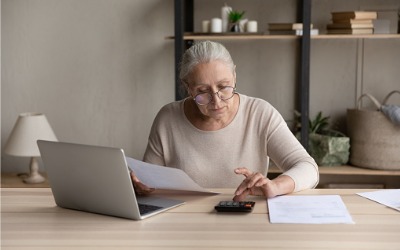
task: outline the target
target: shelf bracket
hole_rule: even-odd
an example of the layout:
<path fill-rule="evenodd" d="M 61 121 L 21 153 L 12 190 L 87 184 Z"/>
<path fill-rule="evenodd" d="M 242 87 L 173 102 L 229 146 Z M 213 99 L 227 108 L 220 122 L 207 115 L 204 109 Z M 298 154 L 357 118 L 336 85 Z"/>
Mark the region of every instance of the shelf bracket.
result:
<path fill-rule="evenodd" d="M 301 121 L 301 143 L 306 150 L 308 150 L 308 145 L 309 138 L 308 134 L 309 128 L 309 108 L 310 76 L 310 43 L 311 41 L 310 36 L 311 14 L 311 0 L 301 0 L 301 21 L 303 24 L 303 34 L 301 37 L 300 68 L 300 81 L 298 90 L 300 103 Z"/>
<path fill-rule="evenodd" d="M 175 51 L 175 100 L 180 100 L 185 97 L 181 91 L 179 75 L 179 67 L 182 56 L 184 52 L 187 48 L 191 46 L 192 42 L 184 40 L 184 32 L 193 32 L 194 28 L 194 0 L 174 0 L 174 19 Z"/>

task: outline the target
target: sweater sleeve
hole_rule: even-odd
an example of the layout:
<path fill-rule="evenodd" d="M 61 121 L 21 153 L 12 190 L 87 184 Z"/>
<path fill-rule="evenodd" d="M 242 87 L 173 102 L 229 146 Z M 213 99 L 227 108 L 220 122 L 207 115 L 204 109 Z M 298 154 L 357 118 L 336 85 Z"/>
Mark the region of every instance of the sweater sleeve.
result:
<path fill-rule="evenodd" d="M 318 166 L 314 160 L 307 152 L 290 130 L 279 114 L 280 121 L 274 130 L 270 132 L 267 138 L 267 151 L 269 156 L 274 162 L 283 171 L 283 175 L 287 175 L 293 179 L 295 183 L 295 192 L 311 188 L 315 188 L 319 181 L 319 177 Z"/>

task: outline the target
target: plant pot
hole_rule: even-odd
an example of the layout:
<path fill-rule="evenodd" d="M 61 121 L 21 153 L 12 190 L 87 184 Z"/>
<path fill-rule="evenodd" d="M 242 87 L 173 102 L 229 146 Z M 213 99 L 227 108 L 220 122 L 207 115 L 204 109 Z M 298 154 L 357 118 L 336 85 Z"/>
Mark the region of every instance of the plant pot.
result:
<path fill-rule="evenodd" d="M 230 29 L 228 29 L 232 32 L 242 32 L 242 30 L 241 26 L 239 22 L 235 23 L 231 23 L 230 25 Z"/>
<path fill-rule="evenodd" d="M 324 135 L 320 134 L 310 133 L 309 136 L 309 152 L 319 166 L 327 166 L 342 165 L 348 163 L 350 151 L 350 141 L 349 137 L 332 135 Z"/>

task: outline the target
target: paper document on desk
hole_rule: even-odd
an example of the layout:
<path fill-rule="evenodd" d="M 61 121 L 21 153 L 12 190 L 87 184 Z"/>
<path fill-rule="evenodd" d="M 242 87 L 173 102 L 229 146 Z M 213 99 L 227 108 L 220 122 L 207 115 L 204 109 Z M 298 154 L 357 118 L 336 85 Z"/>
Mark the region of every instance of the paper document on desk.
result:
<path fill-rule="evenodd" d="M 356 193 L 359 195 L 363 197 L 379 203 L 385 205 L 398 211 L 400 211 L 400 189 L 386 189 L 388 190 L 383 190 L 368 192 Z"/>
<path fill-rule="evenodd" d="M 141 182 L 152 188 L 161 189 L 174 190 L 191 191 L 214 194 L 218 193 L 208 191 L 200 186 L 195 182 L 183 171 L 179 169 L 156 165 L 137 160 L 126 156 L 127 163 L 129 167 L 135 174 Z"/>
<path fill-rule="evenodd" d="M 283 223 L 306 224 L 354 224 L 354 223 L 344 203 L 339 195 L 309 195 L 305 196 L 297 195 L 288 195 L 268 199 L 268 205 L 270 221 L 272 223 Z"/>

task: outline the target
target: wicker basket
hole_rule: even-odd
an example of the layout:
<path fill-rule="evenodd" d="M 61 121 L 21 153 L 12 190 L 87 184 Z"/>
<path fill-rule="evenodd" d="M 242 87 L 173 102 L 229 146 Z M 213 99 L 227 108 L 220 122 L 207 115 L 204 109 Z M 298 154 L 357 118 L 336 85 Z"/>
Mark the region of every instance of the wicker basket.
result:
<path fill-rule="evenodd" d="M 380 111 L 382 106 L 385 105 L 389 97 L 394 93 L 400 93 L 399 91 L 393 91 L 387 95 L 382 104 L 380 104 L 371 94 L 364 94 L 358 98 L 358 107 L 355 109 L 347 109 L 347 124 L 348 134 L 350 138 L 350 163 L 355 166 L 373 169 L 388 170 L 400 170 L 400 126 L 397 126 L 393 123 Z M 378 110 L 361 109 L 361 99 L 367 97 L 374 103 Z"/>

